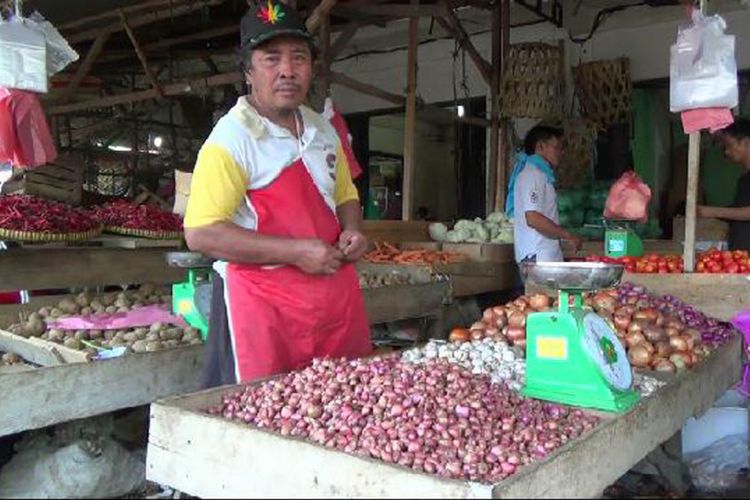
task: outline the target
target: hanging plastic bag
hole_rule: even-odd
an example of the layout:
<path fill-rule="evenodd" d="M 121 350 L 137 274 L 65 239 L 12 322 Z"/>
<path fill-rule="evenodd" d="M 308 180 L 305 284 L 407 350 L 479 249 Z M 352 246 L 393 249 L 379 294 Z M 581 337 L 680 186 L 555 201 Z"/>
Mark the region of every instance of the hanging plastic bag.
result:
<path fill-rule="evenodd" d="M 343 117 L 334 106 L 333 102 L 330 98 L 326 98 L 323 115 L 329 121 L 336 131 L 340 139 L 341 144 L 349 166 L 352 179 L 358 178 L 362 173 L 362 169 L 355 155 L 351 146 L 351 137 L 346 123 Z"/>
<path fill-rule="evenodd" d="M 693 11 L 692 24 L 679 30 L 676 43 L 671 46 L 670 69 L 670 108 L 673 113 L 694 109 L 715 107 L 732 108 L 738 106 L 737 67 L 735 57 L 735 36 L 725 34 L 726 22 L 718 15 L 705 17 L 698 9 Z"/>
<path fill-rule="evenodd" d="M 53 162 L 57 156 L 57 151 L 42 108 L 36 95 L 30 92 L 14 89 L 7 89 L 0 87 L 0 162 L 7 162 L 20 167 L 31 168 Z"/>
<path fill-rule="evenodd" d="M 0 19 L 0 82 L 0 86 L 16 89 L 28 90 L 43 93 L 48 92 L 48 82 L 46 52 L 46 40 L 44 34 L 30 27 L 23 18 L 16 16 L 7 21 Z"/>
<path fill-rule="evenodd" d="M 47 72 L 49 77 L 61 71 L 71 63 L 77 61 L 79 57 L 78 53 L 72 48 L 58 30 L 37 11 L 34 11 L 26 21 L 27 25 L 41 33 L 45 36 L 46 42 L 46 50 Z"/>
<path fill-rule="evenodd" d="M 648 218 L 648 206 L 652 195 L 650 189 L 634 171 L 627 171 L 611 186 L 606 202 L 604 213 L 604 218 L 614 220 L 622 220 L 646 222 Z"/>

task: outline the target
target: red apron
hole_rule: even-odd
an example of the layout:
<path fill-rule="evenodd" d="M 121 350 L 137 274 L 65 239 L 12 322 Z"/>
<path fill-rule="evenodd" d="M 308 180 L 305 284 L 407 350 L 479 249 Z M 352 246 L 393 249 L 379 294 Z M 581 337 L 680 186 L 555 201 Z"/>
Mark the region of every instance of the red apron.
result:
<path fill-rule="evenodd" d="M 311 275 L 289 265 L 274 268 L 230 263 L 227 267 L 225 293 L 238 381 L 243 382 L 304 367 L 317 357 L 362 357 L 372 352 L 369 325 L 355 267 L 346 263 L 335 275 Z M 319 239 L 333 245 L 337 243 L 341 230 L 338 220 L 323 198 L 301 159 L 285 169 L 268 187 L 248 191 L 247 195 L 257 215 L 257 231 L 261 234 L 298 239 Z"/>

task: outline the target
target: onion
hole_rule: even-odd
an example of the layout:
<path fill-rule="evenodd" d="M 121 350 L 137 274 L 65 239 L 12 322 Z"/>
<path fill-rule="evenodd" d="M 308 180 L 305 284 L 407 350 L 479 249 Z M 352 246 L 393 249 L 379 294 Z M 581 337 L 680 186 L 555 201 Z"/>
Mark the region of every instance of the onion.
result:
<path fill-rule="evenodd" d="M 653 342 L 658 342 L 666 339 L 667 337 L 665 333 L 662 329 L 655 325 L 648 325 L 644 328 L 643 333 L 648 341 Z"/>
<path fill-rule="evenodd" d="M 656 350 L 656 355 L 660 357 L 667 358 L 674 352 L 668 341 L 660 341 L 655 344 Z"/>
<path fill-rule="evenodd" d="M 645 345 L 639 344 L 631 348 L 628 353 L 628 358 L 632 365 L 638 367 L 648 367 L 651 362 L 651 355 Z"/>
<path fill-rule="evenodd" d="M 484 330 L 484 333 L 485 337 L 489 337 L 492 338 L 496 337 L 500 335 L 500 329 L 495 327 L 489 327 Z"/>
<path fill-rule="evenodd" d="M 645 308 L 636 311 L 633 315 L 633 320 L 641 320 L 645 321 L 649 323 L 655 323 L 658 317 L 658 313 L 655 309 L 651 308 Z"/>
<path fill-rule="evenodd" d="M 473 341 L 477 341 L 481 340 L 486 337 L 485 336 L 485 331 L 483 330 L 472 330 L 470 333 L 470 339 Z"/>
<path fill-rule="evenodd" d="M 598 311 L 605 311 L 610 313 L 614 311 L 617 304 L 616 299 L 612 296 L 608 294 L 603 292 L 598 292 L 593 298 L 593 302 L 594 308 Z"/>
<path fill-rule="evenodd" d="M 675 337 L 680 335 L 680 330 L 670 326 L 666 326 L 664 329 L 664 333 L 669 337 Z"/>
<path fill-rule="evenodd" d="M 537 293 L 529 296 L 529 303 L 532 308 L 539 311 L 548 308 L 550 305 L 550 298 L 546 295 L 541 293 Z"/>
<path fill-rule="evenodd" d="M 449 335 L 449 341 L 454 342 L 460 343 L 465 342 L 470 340 L 470 335 L 469 331 L 463 328 L 454 328 Z"/>
<path fill-rule="evenodd" d="M 644 321 L 642 320 L 638 320 L 636 321 L 632 321 L 628 327 L 627 329 L 628 333 L 640 333 L 642 332 L 645 325 Z"/>
<path fill-rule="evenodd" d="M 639 344 L 646 342 L 645 336 L 640 332 L 627 333 L 625 340 L 628 348 L 632 348 Z"/>
<path fill-rule="evenodd" d="M 616 312 L 613 317 L 613 323 L 617 329 L 627 330 L 632 320 L 631 315 Z"/>
<path fill-rule="evenodd" d="M 492 308 L 488 308 L 484 310 L 482 317 L 482 321 L 487 324 L 491 324 L 495 322 L 496 318 Z"/>
<path fill-rule="evenodd" d="M 495 323 L 496 327 L 501 329 L 507 326 L 508 322 L 507 316 L 504 314 L 502 315 L 496 315 L 496 319 Z"/>
<path fill-rule="evenodd" d="M 514 343 L 519 340 L 526 338 L 526 331 L 524 327 L 518 327 L 510 326 L 505 336 Z"/>
<path fill-rule="evenodd" d="M 684 340 L 687 347 L 686 351 L 691 351 L 695 348 L 696 344 L 696 340 L 691 336 L 682 334 L 684 335 L 679 336 Z"/>
<path fill-rule="evenodd" d="M 683 352 L 688 350 L 688 345 L 685 339 L 681 336 L 676 336 L 674 337 L 670 337 L 669 341 L 671 346 L 674 350 L 679 352 Z"/>
<path fill-rule="evenodd" d="M 526 323 L 526 314 L 519 311 L 515 311 L 509 314 L 508 321 L 508 325 L 511 327 L 525 327 Z"/>
<path fill-rule="evenodd" d="M 638 345 L 642 346 L 648 351 L 649 355 L 653 356 L 656 352 L 656 349 L 654 345 L 648 341 L 644 341 L 644 342 L 636 345 Z"/>
<path fill-rule="evenodd" d="M 653 365 L 654 370 L 658 372 L 674 373 L 677 371 L 677 367 L 675 365 L 672 361 L 666 359 L 662 359 Z"/>
<path fill-rule="evenodd" d="M 503 306 L 494 306 L 493 308 L 492 306 L 492 311 L 496 317 L 505 316 L 506 316 L 506 308 Z"/>
<path fill-rule="evenodd" d="M 473 323 L 469 329 L 470 331 L 479 330 L 484 330 L 487 328 L 487 324 L 481 321 L 476 321 L 478 322 Z"/>
<path fill-rule="evenodd" d="M 676 352 L 670 356 L 669 360 L 674 364 L 678 371 L 684 370 L 690 366 L 692 360 L 690 356 L 683 352 Z"/>

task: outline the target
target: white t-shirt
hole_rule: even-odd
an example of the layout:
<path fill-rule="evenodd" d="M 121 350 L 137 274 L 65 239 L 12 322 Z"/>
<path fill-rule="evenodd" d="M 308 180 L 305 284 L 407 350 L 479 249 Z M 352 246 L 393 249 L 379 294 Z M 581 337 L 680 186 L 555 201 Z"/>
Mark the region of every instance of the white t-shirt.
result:
<path fill-rule="evenodd" d="M 559 241 L 547 238 L 536 230 L 528 226 L 525 217 L 525 211 L 537 211 L 554 222 L 559 223 L 556 191 L 543 172 L 531 164 L 527 164 L 516 180 L 514 190 L 514 241 L 516 262 L 520 262 L 524 259 L 535 254 L 538 262 L 544 262 L 563 261 L 563 256 Z"/>

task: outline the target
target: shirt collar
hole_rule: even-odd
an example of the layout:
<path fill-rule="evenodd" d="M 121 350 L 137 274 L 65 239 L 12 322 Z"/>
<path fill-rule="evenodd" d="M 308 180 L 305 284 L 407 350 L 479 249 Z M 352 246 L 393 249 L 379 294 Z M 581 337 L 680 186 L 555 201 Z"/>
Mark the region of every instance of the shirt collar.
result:
<path fill-rule="evenodd" d="M 276 125 L 266 118 L 260 115 L 254 107 L 249 102 L 246 96 L 241 96 L 230 112 L 251 134 L 255 139 L 259 139 L 266 134 L 276 137 L 287 137 L 292 135 L 287 130 L 282 127 Z M 304 126 L 303 138 L 306 143 L 310 143 L 322 126 L 322 117 L 313 110 L 305 106 L 299 106 L 299 110 Z"/>

